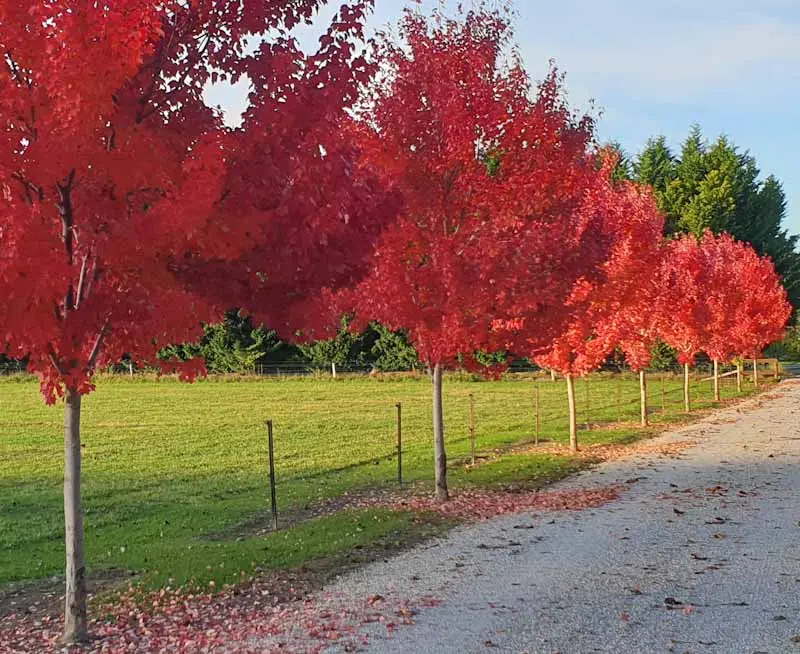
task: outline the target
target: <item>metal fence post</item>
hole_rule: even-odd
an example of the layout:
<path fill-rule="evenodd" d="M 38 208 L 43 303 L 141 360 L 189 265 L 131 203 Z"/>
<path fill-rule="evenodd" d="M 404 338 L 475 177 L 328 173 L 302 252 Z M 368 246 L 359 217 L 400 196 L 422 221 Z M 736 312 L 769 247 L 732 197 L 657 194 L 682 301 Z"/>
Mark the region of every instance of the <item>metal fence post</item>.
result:
<path fill-rule="evenodd" d="M 270 476 L 271 510 L 273 519 L 274 529 L 278 530 L 278 512 L 276 496 L 276 483 L 275 476 L 274 453 L 273 424 L 273 420 L 267 420 L 266 423 L 268 434 L 269 471 Z"/>

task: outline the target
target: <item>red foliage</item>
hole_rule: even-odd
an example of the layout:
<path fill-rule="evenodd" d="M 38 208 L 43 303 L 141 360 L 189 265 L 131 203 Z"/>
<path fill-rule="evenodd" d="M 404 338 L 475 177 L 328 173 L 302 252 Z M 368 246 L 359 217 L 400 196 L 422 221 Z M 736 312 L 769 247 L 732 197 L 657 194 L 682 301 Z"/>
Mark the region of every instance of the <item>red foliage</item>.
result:
<path fill-rule="evenodd" d="M 0 643 L 14 654 L 66 654 L 93 653 L 120 654 L 127 652 L 159 654 L 166 652 L 186 654 L 222 651 L 232 654 L 257 654 L 265 652 L 302 652 L 310 654 L 323 652 L 335 645 L 346 651 L 359 651 L 370 642 L 369 633 L 377 633 L 372 625 L 382 625 L 388 635 L 399 627 L 414 624 L 414 617 L 420 609 L 438 605 L 442 601 L 428 595 L 409 600 L 392 596 L 374 595 L 359 602 L 333 596 L 307 597 L 297 589 L 290 589 L 293 596 L 285 601 L 277 601 L 273 593 L 259 584 L 224 590 L 216 595 L 167 589 L 147 594 L 135 591 L 124 593 L 113 602 L 98 606 L 91 624 L 95 637 L 90 645 L 69 647 L 60 644 L 58 622 L 47 615 L 38 617 L 16 615 L 0 618 Z"/>
<path fill-rule="evenodd" d="M 659 288 L 652 272 L 658 269 L 663 219 L 648 188 L 629 183 L 614 184 L 610 178 L 610 167 L 614 162 L 613 157 L 605 161 L 604 175 L 586 197 L 581 211 L 593 216 L 599 226 L 600 239 L 595 250 L 594 268 L 576 280 L 566 304 L 571 314 L 565 330 L 555 338 L 546 352 L 536 357 L 537 363 L 565 374 L 582 375 L 598 368 L 617 345 L 622 345 L 633 367 L 640 367 L 649 361 L 648 345 L 652 339 L 652 324 L 654 295 Z"/>
<path fill-rule="evenodd" d="M 726 361 L 735 356 L 757 358 L 765 346 L 781 338 L 783 330 L 791 314 L 791 308 L 785 291 L 771 261 L 766 257 L 761 257 L 750 245 L 736 241 L 726 233 L 716 238 L 707 233 L 702 242 L 702 247 L 711 270 L 711 279 L 708 302 L 711 319 L 709 326 L 709 340 L 704 349 L 712 359 Z"/>
<path fill-rule="evenodd" d="M 303 323 L 314 323 L 314 299 L 326 288 L 350 283 L 363 267 L 363 252 L 380 224 L 372 218 L 378 189 L 370 179 L 354 181 L 355 150 L 346 138 L 347 107 L 371 71 L 352 46 L 361 36 L 366 0 L 344 6 L 313 56 L 301 53 L 287 31 L 312 16 L 323 0 L 211 0 L 204 2 L 125 0 L 101 4 L 58 1 L 4 0 L 0 3 L 0 33 L 5 59 L 0 76 L 0 181 L 3 209 L 0 219 L 0 326 L 12 356 L 30 355 L 30 368 L 40 375 L 49 402 L 66 387 L 87 393 L 95 366 L 117 361 L 126 352 L 136 361 L 151 360 L 164 344 L 198 338 L 201 320 L 210 320 L 236 302 L 258 311 L 286 333 Z M 252 83 L 251 104 L 239 129 L 226 128 L 219 114 L 202 103 L 203 88 L 211 79 L 236 80 L 245 74 Z M 251 54 L 243 46 L 248 38 L 267 33 L 275 36 Z"/>
<path fill-rule="evenodd" d="M 710 357 L 725 361 L 736 355 L 756 358 L 764 346 L 780 337 L 791 312 L 785 291 L 771 261 L 758 255 L 751 246 L 736 241 L 727 234 L 716 236 L 707 231 L 699 242 L 690 235 L 668 243 L 663 265 L 663 286 L 660 300 L 663 319 L 660 330 L 664 341 L 676 349 L 681 363 L 691 363 L 698 352 L 705 351 Z"/>
<path fill-rule="evenodd" d="M 511 35 L 503 13 L 474 10 L 458 21 L 437 16 L 431 21 L 408 12 L 400 25 L 401 42 L 383 36 L 377 50 L 383 76 L 373 87 L 360 134 L 366 170 L 374 171 L 402 203 L 398 218 L 382 236 L 375 251 L 371 275 L 357 290 L 355 302 L 362 320 L 376 319 L 393 328 L 406 328 L 423 361 L 448 365 L 462 355 L 468 360 L 477 349 L 503 349 L 524 336 L 529 348 L 543 345 L 558 330 L 565 314 L 563 303 L 575 280 L 591 265 L 598 236 L 595 218 L 578 212 L 587 189 L 600 174 L 588 149 L 593 129 L 590 119 L 573 116 L 562 100 L 559 77 L 553 72 L 540 87 L 535 101 L 530 101 L 531 86 L 519 63 L 502 65 L 503 48 Z"/>
<path fill-rule="evenodd" d="M 659 331 L 662 339 L 677 351 L 680 364 L 692 363 L 699 352 L 703 351 L 710 341 L 711 310 L 707 301 L 711 287 L 711 268 L 700 244 L 693 235 L 684 235 L 667 243 L 662 265 L 663 284 L 660 296 L 660 308 L 659 313 L 663 318 Z M 705 239 L 714 237 L 706 235 Z"/>

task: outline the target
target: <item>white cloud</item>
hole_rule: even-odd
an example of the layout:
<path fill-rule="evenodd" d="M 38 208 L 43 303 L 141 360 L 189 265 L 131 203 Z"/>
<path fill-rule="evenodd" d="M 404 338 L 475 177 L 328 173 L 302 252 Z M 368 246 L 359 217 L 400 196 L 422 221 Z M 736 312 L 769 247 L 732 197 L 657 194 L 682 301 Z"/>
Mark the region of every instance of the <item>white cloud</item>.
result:
<path fill-rule="evenodd" d="M 654 100 L 682 101 L 721 91 L 748 94 L 796 91 L 790 80 L 797 81 L 800 68 L 800 18 L 789 20 L 773 7 L 780 5 L 780 0 L 760 5 L 758 14 L 733 10 L 719 12 L 716 21 L 709 16 L 708 5 L 721 4 L 721 0 L 704 0 L 704 12 L 696 11 L 689 0 L 663 0 L 650 3 L 635 3 L 624 0 L 602 3 L 567 1 L 559 8 L 551 8 L 546 15 L 534 15 L 532 6 L 522 7 L 518 38 L 527 64 L 534 75 L 551 56 L 578 83 L 597 89 L 610 87 Z M 782 78 L 787 84 L 775 85 Z"/>

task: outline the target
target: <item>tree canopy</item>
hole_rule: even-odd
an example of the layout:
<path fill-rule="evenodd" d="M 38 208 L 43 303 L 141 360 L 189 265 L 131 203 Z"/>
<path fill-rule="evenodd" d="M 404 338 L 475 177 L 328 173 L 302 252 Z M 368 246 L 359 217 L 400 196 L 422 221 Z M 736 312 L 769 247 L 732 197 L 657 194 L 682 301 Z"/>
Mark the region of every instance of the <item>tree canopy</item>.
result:
<path fill-rule="evenodd" d="M 665 234 L 690 233 L 699 239 L 707 229 L 716 234 L 727 232 L 735 239 L 752 245 L 759 254 L 769 256 L 773 261 L 794 307 L 800 306 L 800 255 L 797 251 L 798 236 L 790 234 L 783 225 L 786 215 L 786 198 L 781 183 L 772 175 L 762 179 L 754 157 L 749 152 L 740 150 L 729 137 L 722 135 L 711 143 L 705 139 L 699 126 L 694 125 L 677 153 L 671 149 L 663 136 L 651 138 L 632 164 L 632 179 L 652 186 L 659 208 L 666 214 Z"/>

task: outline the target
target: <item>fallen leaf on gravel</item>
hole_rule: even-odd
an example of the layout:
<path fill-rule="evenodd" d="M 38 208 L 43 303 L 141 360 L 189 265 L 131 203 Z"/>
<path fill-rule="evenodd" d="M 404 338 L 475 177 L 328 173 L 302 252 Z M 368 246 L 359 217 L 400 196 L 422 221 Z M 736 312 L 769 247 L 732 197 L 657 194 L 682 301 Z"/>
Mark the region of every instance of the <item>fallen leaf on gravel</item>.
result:
<path fill-rule="evenodd" d="M 439 600 L 429 596 L 410 601 L 374 595 L 355 606 L 330 597 L 310 599 L 299 594 L 278 604 L 263 603 L 261 590 L 255 588 L 246 590 L 239 588 L 234 595 L 233 588 L 216 595 L 192 593 L 184 590 L 158 591 L 148 594 L 132 589 L 118 597 L 114 603 L 98 607 L 90 621 L 90 630 L 95 638 L 87 648 L 63 647 L 58 643 L 61 632 L 61 621 L 36 620 L 32 617 L 11 615 L 0 620 L 0 639 L 5 651 L 17 654 L 121 654 L 127 652 L 146 654 L 166 652 L 181 654 L 224 651 L 228 654 L 250 654 L 279 651 L 319 654 L 335 643 L 345 651 L 356 651 L 369 642 L 368 636 L 361 631 L 364 625 L 382 623 L 390 634 L 401 624 L 410 624 L 418 606 L 436 606 Z"/>
<path fill-rule="evenodd" d="M 449 501 L 441 503 L 428 496 L 416 496 L 396 503 L 390 508 L 427 512 L 434 512 L 446 517 L 458 518 L 464 520 L 485 520 L 496 516 L 533 510 L 538 511 L 577 511 L 600 506 L 616 499 L 620 491 L 618 485 L 587 489 L 538 491 L 530 492 L 509 492 L 487 489 L 464 489 L 455 494 Z"/>

